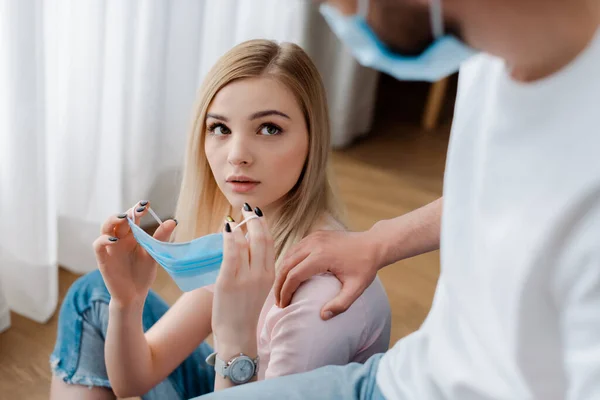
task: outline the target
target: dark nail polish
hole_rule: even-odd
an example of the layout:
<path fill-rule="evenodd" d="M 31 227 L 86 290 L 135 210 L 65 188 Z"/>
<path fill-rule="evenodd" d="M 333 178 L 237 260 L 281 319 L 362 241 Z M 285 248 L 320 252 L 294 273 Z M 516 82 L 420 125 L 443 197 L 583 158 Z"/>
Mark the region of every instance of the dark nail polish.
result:
<path fill-rule="evenodd" d="M 249 204 L 248 203 L 244 203 L 244 210 L 246 211 L 250 211 L 252 210 Z"/>
<path fill-rule="evenodd" d="M 174 223 L 175 221 L 176 227 L 178 224 L 178 220 L 174 218 L 173 219 Z"/>
<path fill-rule="evenodd" d="M 140 205 L 142 206 L 146 206 L 148 203 L 148 201 L 146 200 L 142 200 L 144 201 L 140 201 Z"/>
<path fill-rule="evenodd" d="M 229 233 L 231 232 L 231 228 L 229 223 L 227 223 L 226 222 L 225 227 L 226 232 L 230 232 Z"/>
<path fill-rule="evenodd" d="M 226 219 L 228 222 L 235 222 L 235 221 L 231 216 L 227 216 Z"/>
<path fill-rule="evenodd" d="M 114 237 L 110 237 L 107 239 L 111 242 L 117 242 L 118 240 L 118 238 Z"/>
<path fill-rule="evenodd" d="M 144 211 L 145 209 L 145 207 L 138 207 L 136 210 L 136 212 L 140 213 Z"/>
<path fill-rule="evenodd" d="M 125 213 L 120 213 L 122 214 L 118 214 L 117 216 L 119 219 L 123 219 L 127 217 L 127 214 Z"/>
<path fill-rule="evenodd" d="M 263 217 L 263 214 L 260 208 L 258 207 L 257 206 L 254 210 L 256 215 L 260 217 Z"/>

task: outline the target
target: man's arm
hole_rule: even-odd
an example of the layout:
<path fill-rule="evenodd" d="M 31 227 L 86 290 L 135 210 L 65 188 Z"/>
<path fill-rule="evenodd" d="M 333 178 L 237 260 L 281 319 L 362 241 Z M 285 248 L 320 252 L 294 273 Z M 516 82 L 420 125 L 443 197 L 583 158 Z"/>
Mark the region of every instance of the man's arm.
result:
<path fill-rule="evenodd" d="M 377 270 L 401 260 L 439 249 L 440 243 L 440 230 L 443 198 L 439 198 L 423 207 L 393 219 L 379 221 L 367 232 L 371 235 L 377 247 Z"/>
<path fill-rule="evenodd" d="M 283 263 L 277 273 L 274 290 L 278 307 L 285 307 L 289 305 L 293 295 L 300 284 L 316 274 L 331 272 L 341 281 L 342 288 L 339 294 L 322 308 L 320 317 L 327 319 L 347 310 L 350 306 L 374 280 L 378 270 L 397 261 L 438 249 L 440 241 L 440 226 L 443 197 L 414 211 L 390 220 L 379 221 L 370 229 L 364 232 L 322 231 L 316 232 L 306 237 L 287 253 Z"/>

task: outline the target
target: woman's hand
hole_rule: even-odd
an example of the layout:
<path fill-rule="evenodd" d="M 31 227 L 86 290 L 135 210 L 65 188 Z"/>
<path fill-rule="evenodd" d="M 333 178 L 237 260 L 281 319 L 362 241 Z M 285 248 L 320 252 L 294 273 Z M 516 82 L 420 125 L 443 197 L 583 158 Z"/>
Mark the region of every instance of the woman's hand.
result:
<path fill-rule="evenodd" d="M 148 201 L 142 201 L 125 213 L 110 217 L 103 225 L 101 229 L 101 235 L 94 242 L 94 248 L 99 268 L 111 297 L 111 302 L 121 307 L 129 306 L 135 303 L 142 305 L 152 284 L 156 278 L 157 268 L 156 262 L 151 257 L 137 242 L 132 233 L 126 217 L 133 214 L 135 223 L 139 223 L 140 218 L 147 212 L 149 205 Z M 154 234 L 154 238 L 164 241 L 168 240 L 177 224 L 175 220 L 168 220 L 159 226 Z"/>
<path fill-rule="evenodd" d="M 223 237 L 224 243 L 224 253 L 222 265 L 215 286 L 213 304 L 212 323 L 213 331 L 218 341 L 220 357 L 226 359 L 241 352 L 253 357 L 256 355 L 256 332 L 259 316 L 265 301 L 272 287 L 275 267 L 274 246 L 267 222 L 258 208 L 253 214 L 250 207 L 246 204 L 243 211 L 244 219 L 254 216 L 259 217 L 248 221 L 247 226 L 248 234 L 246 238 L 241 230 L 229 223 L 225 224 Z"/>

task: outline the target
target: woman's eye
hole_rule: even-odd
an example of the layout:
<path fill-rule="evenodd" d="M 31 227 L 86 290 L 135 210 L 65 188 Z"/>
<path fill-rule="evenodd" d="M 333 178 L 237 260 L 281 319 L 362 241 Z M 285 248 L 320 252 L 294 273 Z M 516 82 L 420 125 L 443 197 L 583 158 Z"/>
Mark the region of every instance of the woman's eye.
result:
<path fill-rule="evenodd" d="M 281 129 L 276 126 L 271 124 L 266 124 L 268 125 L 264 125 L 260 130 L 261 134 L 269 136 L 276 135 L 281 133 Z"/>
<path fill-rule="evenodd" d="M 225 126 L 221 124 L 217 124 L 212 126 L 211 126 L 209 130 L 214 135 L 227 135 L 231 133 L 231 131 Z"/>

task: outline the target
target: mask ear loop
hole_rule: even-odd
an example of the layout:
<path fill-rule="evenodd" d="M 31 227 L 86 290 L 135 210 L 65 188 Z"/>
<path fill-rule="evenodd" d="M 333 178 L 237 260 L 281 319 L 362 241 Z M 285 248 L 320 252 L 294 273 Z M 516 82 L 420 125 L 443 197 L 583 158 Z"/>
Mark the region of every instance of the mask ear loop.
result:
<path fill-rule="evenodd" d="M 161 219 L 158 216 L 152 209 L 153 208 L 148 207 L 148 210 L 151 216 L 156 220 L 159 225 L 163 223 Z M 132 210 L 132 214 L 131 221 L 135 221 L 135 206 L 138 204 L 136 203 L 137 204 L 133 206 L 131 210 Z"/>
<path fill-rule="evenodd" d="M 240 228 L 241 226 L 245 224 L 249 221 L 256 218 L 260 218 L 256 215 L 251 215 L 251 216 L 245 219 L 238 224 L 233 230 Z M 148 210 L 150 214 L 157 222 L 157 223 L 161 224 L 163 223 L 156 213 L 154 212 L 152 208 L 148 207 Z M 132 214 L 134 214 L 135 210 L 135 205 L 133 209 L 132 207 Z M 133 220 L 134 222 L 134 218 L 130 218 Z"/>
<path fill-rule="evenodd" d="M 162 224 L 163 223 L 156 213 L 154 212 L 152 208 L 148 207 L 148 210 L 152 217 L 160 224 Z"/>
<path fill-rule="evenodd" d="M 256 218 L 260 218 L 256 215 L 253 215 L 249 217 L 240 222 L 233 230 L 234 231 L 239 228 L 246 223 L 251 220 Z"/>
<path fill-rule="evenodd" d="M 430 0 L 430 22 L 432 29 L 432 33 L 435 39 L 436 39 L 444 35 L 443 11 L 441 1 L 443 0 Z"/>
<path fill-rule="evenodd" d="M 365 19 L 367 18 L 369 6 L 369 0 L 358 0 L 357 11 L 357 15 Z"/>

